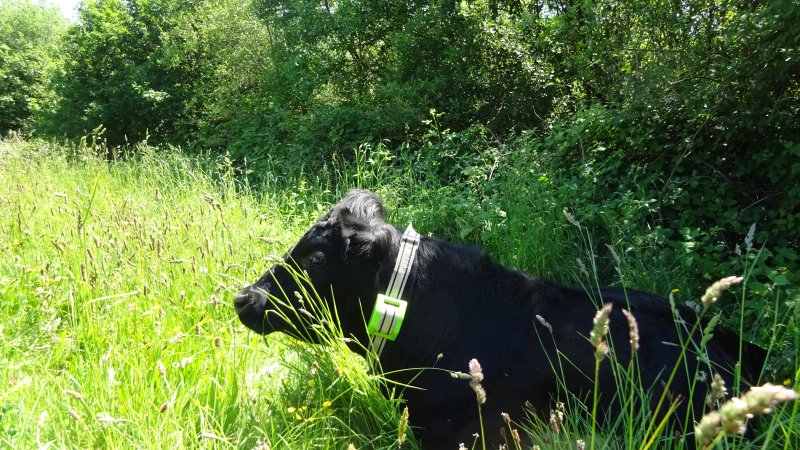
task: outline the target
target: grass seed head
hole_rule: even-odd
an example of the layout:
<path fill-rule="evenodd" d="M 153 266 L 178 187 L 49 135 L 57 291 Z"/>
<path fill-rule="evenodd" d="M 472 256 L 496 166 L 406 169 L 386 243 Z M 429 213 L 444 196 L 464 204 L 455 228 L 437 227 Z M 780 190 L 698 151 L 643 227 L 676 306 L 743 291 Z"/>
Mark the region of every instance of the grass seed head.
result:
<path fill-rule="evenodd" d="M 97 414 L 97 421 L 105 425 L 122 422 L 129 422 L 129 420 L 122 418 L 116 418 L 105 412 Z"/>
<path fill-rule="evenodd" d="M 44 428 L 45 424 L 49 417 L 49 413 L 45 410 L 40 414 L 39 419 L 37 423 L 37 428 L 40 429 Z"/>
<path fill-rule="evenodd" d="M 551 431 L 555 434 L 560 434 L 560 428 L 558 420 L 556 416 L 556 412 L 552 410 L 551 409 L 550 415 L 549 424 Z"/>
<path fill-rule="evenodd" d="M 705 448 L 721 433 L 721 417 L 719 411 L 711 411 L 703 416 L 698 424 L 695 425 L 695 436 L 700 448 Z"/>
<path fill-rule="evenodd" d="M 716 402 L 725 398 L 727 394 L 727 389 L 725 385 L 724 379 L 718 374 L 720 373 L 715 373 L 711 385 L 711 389 L 708 395 L 707 394 L 706 402 L 708 406 L 713 406 Z"/>
<path fill-rule="evenodd" d="M 582 274 L 587 278 L 590 278 L 590 275 L 587 269 L 587 268 L 583 262 L 580 258 L 576 258 L 576 262 L 580 272 Z"/>
<path fill-rule="evenodd" d="M 760 415 L 770 413 L 774 407 L 781 403 L 791 401 L 798 398 L 798 393 L 792 389 L 777 385 L 766 383 L 765 385 L 752 387 L 743 397 L 747 405 L 749 413 L 753 415 Z"/>
<path fill-rule="evenodd" d="M 615 261 L 616 265 L 615 268 L 619 271 L 620 271 L 621 263 L 621 259 L 617 252 L 616 251 L 612 245 L 606 244 L 606 246 Z"/>
<path fill-rule="evenodd" d="M 734 285 L 739 283 L 744 279 L 739 276 L 730 276 L 719 280 L 708 287 L 701 299 L 704 309 L 706 309 L 716 302 L 723 293 Z"/>
<path fill-rule="evenodd" d="M 159 372 L 161 376 L 165 376 L 166 374 L 166 369 L 163 363 L 159 360 L 156 364 Z"/>
<path fill-rule="evenodd" d="M 65 392 L 64 393 L 69 396 L 79 400 L 84 400 L 84 398 L 82 394 L 76 391 L 75 391 L 67 389 L 63 391 Z"/>
<path fill-rule="evenodd" d="M 745 238 L 744 244 L 746 253 L 749 253 L 752 249 L 752 247 L 756 225 L 754 222 L 749 229 L 749 230 Z"/>
<path fill-rule="evenodd" d="M 483 381 L 484 377 L 481 366 L 477 359 L 472 358 L 469 363 L 470 386 L 475 392 L 479 404 L 484 404 L 486 401 L 486 392 L 480 383 Z"/>
<path fill-rule="evenodd" d="M 603 306 L 596 314 L 593 321 L 593 327 L 590 333 L 590 341 L 595 350 L 595 357 L 597 361 L 602 361 L 607 355 L 609 351 L 609 347 L 605 341 L 605 336 L 608 332 L 609 328 L 609 316 L 612 309 L 612 304 L 608 303 Z"/>
<path fill-rule="evenodd" d="M 564 422 L 565 418 L 565 404 L 562 402 L 556 402 L 556 410 L 551 410 L 550 415 L 550 428 L 555 434 L 559 434 Z"/>
<path fill-rule="evenodd" d="M 720 407 L 719 411 L 721 419 L 722 431 L 728 434 L 743 434 L 746 430 L 746 421 L 753 416 L 748 411 L 747 402 L 740 398 L 734 397 Z"/>
<path fill-rule="evenodd" d="M 564 218 L 565 217 L 570 224 L 579 228 L 581 227 L 580 223 L 570 212 L 565 209 L 563 211 Z"/>
<path fill-rule="evenodd" d="M 632 352 L 638 351 L 639 347 L 639 333 L 638 324 L 635 318 L 631 312 L 624 308 L 622 311 L 626 318 L 628 322 L 629 328 L 629 340 L 631 347 Z"/>
<path fill-rule="evenodd" d="M 405 407 L 403 410 L 400 421 L 398 427 L 398 434 L 397 438 L 398 448 L 400 448 L 405 441 L 406 437 L 409 416 L 408 407 Z"/>
<path fill-rule="evenodd" d="M 205 439 L 219 441 L 226 441 L 226 438 L 222 437 L 210 432 L 201 432 L 198 436 L 199 441 L 200 440 Z"/>
<path fill-rule="evenodd" d="M 702 417 L 700 421 L 695 427 L 695 437 L 700 448 L 708 448 L 717 438 L 721 433 L 732 434 L 741 434 L 745 432 L 747 420 L 755 416 L 770 413 L 774 407 L 779 404 L 797 399 L 798 393 L 788 388 L 767 383 L 762 386 L 754 387 L 740 397 L 734 397 L 721 406 L 718 411 L 712 411 Z"/>
<path fill-rule="evenodd" d="M 64 248 L 59 242 L 55 240 L 51 240 L 51 244 L 63 255 L 65 252 Z"/>
<path fill-rule="evenodd" d="M 542 316 L 537 314 L 535 317 L 539 323 L 543 326 L 548 329 L 548 330 L 552 335 L 553 330 L 551 324 L 545 320 Z"/>

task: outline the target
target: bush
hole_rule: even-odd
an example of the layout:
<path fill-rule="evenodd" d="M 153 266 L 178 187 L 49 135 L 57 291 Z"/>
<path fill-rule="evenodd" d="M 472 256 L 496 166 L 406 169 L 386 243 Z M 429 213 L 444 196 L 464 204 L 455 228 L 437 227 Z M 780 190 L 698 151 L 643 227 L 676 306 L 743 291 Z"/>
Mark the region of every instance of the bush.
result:
<path fill-rule="evenodd" d="M 47 109 L 52 101 L 53 94 L 48 83 L 58 67 L 59 57 L 58 43 L 61 35 L 66 30 L 66 20 L 56 8 L 43 6 L 28 0 L 13 0 L 0 2 L 0 136 L 13 130 L 29 134 L 35 130 L 36 116 Z"/>

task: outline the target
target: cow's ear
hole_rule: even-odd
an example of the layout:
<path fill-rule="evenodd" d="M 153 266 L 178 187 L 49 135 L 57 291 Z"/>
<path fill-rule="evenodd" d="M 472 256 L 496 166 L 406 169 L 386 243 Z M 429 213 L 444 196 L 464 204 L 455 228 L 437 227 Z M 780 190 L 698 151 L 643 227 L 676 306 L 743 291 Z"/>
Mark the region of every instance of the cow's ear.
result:
<path fill-rule="evenodd" d="M 382 221 L 376 222 L 370 222 L 349 210 L 348 208 L 339 208 L 338 214 L 343 238 L 346 244 L 346 257 L 350 257 L 357 256 L 377 260 L 381 259 L 388 249 L 391 241 L 391 234 L 387 224 Z"/>

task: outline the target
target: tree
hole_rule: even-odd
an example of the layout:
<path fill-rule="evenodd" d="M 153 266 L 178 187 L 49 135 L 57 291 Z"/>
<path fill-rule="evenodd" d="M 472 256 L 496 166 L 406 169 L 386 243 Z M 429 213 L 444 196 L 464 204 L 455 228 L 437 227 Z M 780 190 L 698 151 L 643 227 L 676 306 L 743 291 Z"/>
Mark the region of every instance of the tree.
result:
<path fill-rule="evenodd" d="M 67 25 L 67 21 L 56 8 L 43 6 L 30 0 L 0 0 L 0 134 L 4 134 L 12 130 L 29 133 L 34 130 L 35 116 L 52 101 L 52 93 L 49 88 L 49 82 L 60 63 L 57 51 L 57 44 Z"/>
<path fill-rule="evenodd" d="M 63 75 L 56 80 L 56 89 L 60 95 L 59 107 L 48 119 L 50 131 L 76 138 L 101 125 L 107 129 L 106 137 L 111 144 L 140 140 L 152 135 L 159 141 L 169 141 L 185 111 L 186 99 L 191 91 L 195 76 L 190 67 L 171 65 L 165 41 L 174 27 L 177 14 L 183 7 L 192 7 L 184 2 L 163 0 L 87 0 L 79 9 L 80 24 L 72 26 L 67 33 L 65 45 L 66 63 Z"/>

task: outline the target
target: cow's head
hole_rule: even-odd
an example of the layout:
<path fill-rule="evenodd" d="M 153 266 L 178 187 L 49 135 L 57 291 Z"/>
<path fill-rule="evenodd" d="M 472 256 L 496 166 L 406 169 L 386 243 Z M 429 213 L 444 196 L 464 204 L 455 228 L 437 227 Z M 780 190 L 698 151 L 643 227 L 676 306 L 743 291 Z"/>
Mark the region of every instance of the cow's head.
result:
<path fill-rule="evenodd" d="M 353 335 L 363 343 L 366 336 L 364 317 L 368 317 L 378 291 L 379 275 L 385 258 L 392 245 L 397 230 L 385 221 L 382 202 L 378 196 L 366 190 L 354 190 L 310 228 L 285 256 L 283 262 L 272 267 L 255 283 L 242 289 L 233 302 L 242 324 L 261 334 L 283 331 L 305 340 L 315 340 L 316 334 L 308 329 L 317 319 L 305 301 L 302 292 L 316 293 L 331 312 L 335 310 L 345 336 Z"/>

